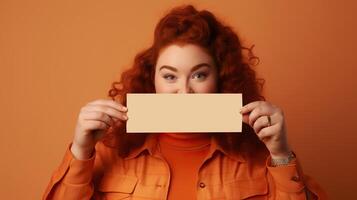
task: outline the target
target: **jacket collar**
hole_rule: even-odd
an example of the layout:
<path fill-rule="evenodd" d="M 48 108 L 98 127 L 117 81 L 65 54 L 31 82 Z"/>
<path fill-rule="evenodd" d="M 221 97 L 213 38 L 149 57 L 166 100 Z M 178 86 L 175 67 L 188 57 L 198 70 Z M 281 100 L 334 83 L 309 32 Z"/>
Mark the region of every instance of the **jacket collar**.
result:
<path fill-rule="evenodd" d="M 154 134 L 150 134 L 147 136 L 143 145 L 130 151 L 128 156 L 125 157 L 124 160 L 132 159 L 137 157 L 146 150 L 151 156 L 154 156 L 158 154 L 157 148 L 158 134 L 152 133 Z M 209 152 L 206 158 L 207 159 L 211 158 L 215 152 L 219 152 L 231 158 L 240 162 L 246 162 L 246 159 L 242 152 L 229 151 L 219 144 L 219 143 L 216 137 L 211 137 L 211 144 Z"/>

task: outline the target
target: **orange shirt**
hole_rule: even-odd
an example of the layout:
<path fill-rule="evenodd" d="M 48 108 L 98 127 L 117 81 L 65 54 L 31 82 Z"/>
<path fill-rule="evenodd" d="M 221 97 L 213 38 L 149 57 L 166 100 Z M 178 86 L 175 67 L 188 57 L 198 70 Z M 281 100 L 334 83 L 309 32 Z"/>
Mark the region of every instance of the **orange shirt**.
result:
<path fill-rule="evenodd" d="M 131 199 L 135 200 L 146 199 L 168 199 L 171 173 L 167 162 L 157 148 L 158 134 L 150 134 L 140 148 L 133 149 L 127 157 L 123 158 L 119 156 L 116 149 L 105 146 L 102 142 L 98 142 L 94 156 L 87 160 L 76 160 L 71 153 L 69 144 L 61 164 L 54 172 L 43 196 L 43 200 L 88 200 L 92 199 L 103 200 Z M 197 172 L 196 199 L 200 200 L 211 199 L 238 199 L 301 200 L 306 199 L 306 190 L 313 197 L 309 199 L 327 199 L 325 193 L 313 179 L 303 173 L 298 158 L 288 165 L 274 167 L 270 166 L 270 156 L 267 151 L 257 153 L 253 156 L 246 156 L 245 152 L 230 152 L 221 147 L 215 138 L 211 136 L 211 144 L 209 150 Z"/>
<path fill-rule="evenodd" d="M 168 163 L 170 168 L 170 184 L 168 196 L 168 200 L 196 199 L 196 189 L 198 182 L 198 174 L 199 168 L 202 164 L 204 158 L 208 153 L 210 145 L 210 137 L 206 134 L 198 137 L 178 138 L 170 136 L 170 134 L 160 134 L 159 139 L 159 150 L 165 159 Z"/>

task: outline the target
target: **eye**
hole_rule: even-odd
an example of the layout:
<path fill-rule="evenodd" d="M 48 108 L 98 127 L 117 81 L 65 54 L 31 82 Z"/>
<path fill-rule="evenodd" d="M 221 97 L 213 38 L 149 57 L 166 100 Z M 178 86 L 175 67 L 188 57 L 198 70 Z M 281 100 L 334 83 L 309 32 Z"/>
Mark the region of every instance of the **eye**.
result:
<path fill-rule="evenodd" d="M 201 72 L 194 74 L 193 77 L 197 76 L 199 80 L 200 79 L 203 79 L 207 77 L 207 73 Z"/>
<path fill-rule="evenodd" d="M 174 80 L 175 76 L 170 74 L 167 74 L 163 76 L 164 79 L 169 80 Z"/>

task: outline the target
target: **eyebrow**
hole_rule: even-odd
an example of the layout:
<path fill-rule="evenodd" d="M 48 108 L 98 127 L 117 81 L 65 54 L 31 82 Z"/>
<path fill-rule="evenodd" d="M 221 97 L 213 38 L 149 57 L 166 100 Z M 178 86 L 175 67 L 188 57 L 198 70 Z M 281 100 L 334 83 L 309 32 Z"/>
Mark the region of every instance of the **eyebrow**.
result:
<path fill-rule="evenodd" d="M 211 65 L 210 65 L 206 63 L 201 63 L 196 65 L 191 69 L 191 73 L 192 72 L 200 68 L 205 66 L 211 68 Z M 164 65 L 160 67 L 159 71 L 165 68 L 173 71 L 176 72 L 178 71 L 177 68 L 171 66 L 165 65 Z"/>

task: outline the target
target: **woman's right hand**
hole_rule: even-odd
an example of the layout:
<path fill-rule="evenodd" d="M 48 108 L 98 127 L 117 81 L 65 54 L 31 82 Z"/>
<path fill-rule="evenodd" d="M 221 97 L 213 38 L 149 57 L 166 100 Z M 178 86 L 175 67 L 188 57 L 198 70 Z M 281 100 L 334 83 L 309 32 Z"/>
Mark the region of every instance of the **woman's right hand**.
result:
<path fill-rule="evenodd" d="M 121 126 L 126 122 L 127 118 L 127 108 L 121 104 L 112 100 L 100 99 L 91 102 L 82 107 L 79 114 L 77 124 L 75 129 L 75 133 L 71 148 L 72 153 L 76 159 L 83 160 L 90 158 L 92 155 L 96 142 L 100 140 L 109 127 L 114 125 L 115 123 Z"/>

